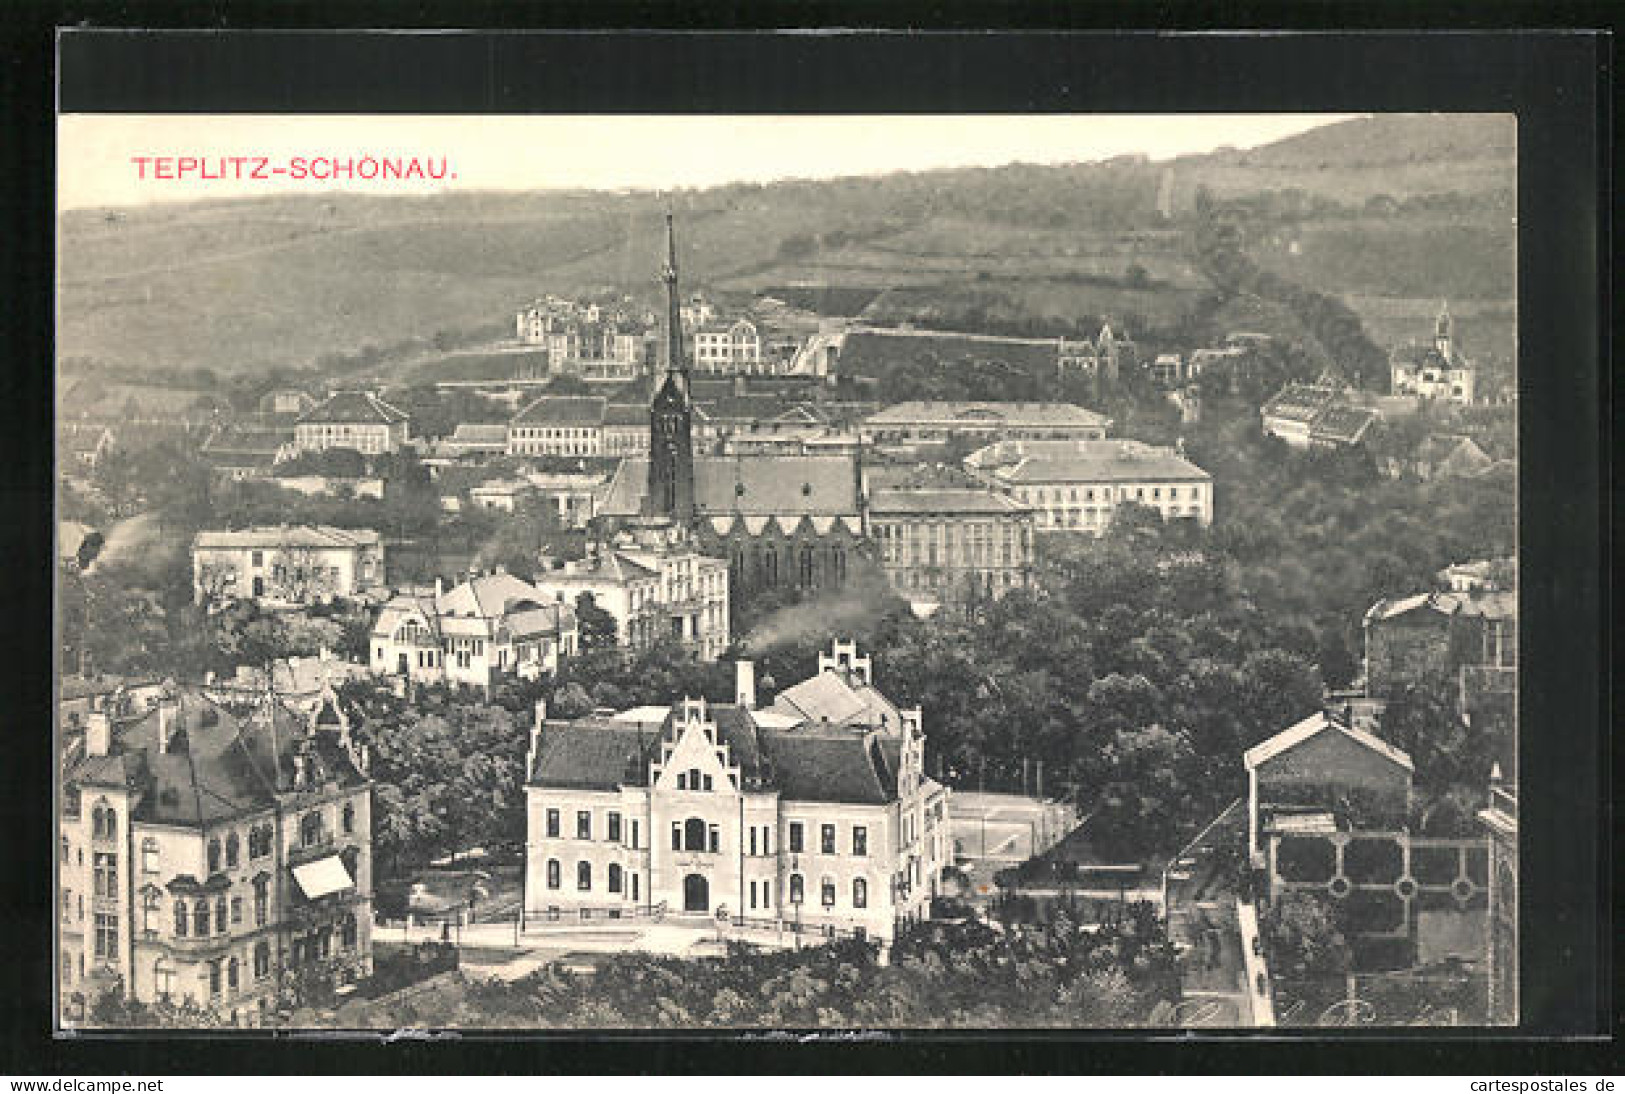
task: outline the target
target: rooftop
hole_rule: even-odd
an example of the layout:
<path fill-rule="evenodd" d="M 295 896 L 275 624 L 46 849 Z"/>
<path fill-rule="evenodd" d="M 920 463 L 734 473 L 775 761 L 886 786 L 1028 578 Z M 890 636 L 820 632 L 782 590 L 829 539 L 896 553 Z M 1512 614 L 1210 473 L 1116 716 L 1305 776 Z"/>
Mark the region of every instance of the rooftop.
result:
<path fill-rule="evenodd" d="M 408 422 L 409 415 L 385 402 L 370 392 L 358 391 L 346 391 L 335 393 L 299 418 L 299 424 L 348 423 L 389 424 Z"/>
<path fill-rule="evenodd" d="M 512 425 L 519 426 L 547 425 L 560 426 L 599 426 L 605 421 L 606 399 L 600 396 L 543 396 L 522 409 L 512 420 Z"/>
<path fill-rule="evenodd" d="M 1111 420 L 1100 414 L 1069 403 L 1008 402 L 935 402 L 911 401 L 890 406 L 870 416 L 866 422 L 871 426 L 899 425 L 919 423 L 944 424 L 1070 427 L 1105 428 Z"/>
<path fill-rule="evenodd" d="M 856 462 L 851 456 L 743 456 L 694 458 L 696 512 L 701 516 L 738 514 L 755 516 L 854 515 L 859 512 Z M 648 459 L 639 457 L 625 459 L 607 489 L 601 512 L 610 516 L 633 516 L 639 514 L 647 491 Z"/>
<path fill-rule="evenodd" d="M 239 530 L 199 531 L 194 540 L 194 548 L 349 548 L 356 549 L 381 546 L 381 535 L 372 529 L 344 529 L 323 525 L 285 525 L 253 527 Z"/>

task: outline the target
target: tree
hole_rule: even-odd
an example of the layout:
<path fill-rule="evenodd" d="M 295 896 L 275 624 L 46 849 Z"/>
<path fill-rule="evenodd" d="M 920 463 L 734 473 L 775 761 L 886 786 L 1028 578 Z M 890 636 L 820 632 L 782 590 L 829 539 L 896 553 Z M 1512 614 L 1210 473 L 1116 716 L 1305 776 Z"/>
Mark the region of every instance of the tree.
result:
<path fill-rule="evenodd" d="M 1260 929 L 1272 971 L 1281 976 L 1302 979 L 1343 976 L 1351 969 L 1352 955 L 1336 910 L 1324 896 L 1308 892 L 1290 891 L 1273 900 L 1261 918 Z"/>
<path fill-rule="evenodd" d="M 614 647 L 617 643 L 618 624 L 613 615 L 598 606 L 592 593 L 584 590 L 576 599 L 576 613 L 580 648 L 587 652 Z"/>

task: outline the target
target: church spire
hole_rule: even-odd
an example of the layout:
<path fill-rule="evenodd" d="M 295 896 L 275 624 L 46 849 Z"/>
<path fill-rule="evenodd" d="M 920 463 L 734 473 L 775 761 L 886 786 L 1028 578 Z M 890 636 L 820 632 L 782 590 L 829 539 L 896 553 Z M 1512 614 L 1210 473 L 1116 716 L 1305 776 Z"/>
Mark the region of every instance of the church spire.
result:
<path fill-rule="evenodd" d="M 668 309 L 665 349 L 665 375 L 658 387 L 650 408 L 650 449 L 644 515 L 672 520 L 685 525 L 691 523 L 695 514 L 691 400 L 687 361 L 682 351 L 682 335 L 673 217 L 669 211 L 667 215 L 667 261 L 662 275 L 666 285 Z"/>

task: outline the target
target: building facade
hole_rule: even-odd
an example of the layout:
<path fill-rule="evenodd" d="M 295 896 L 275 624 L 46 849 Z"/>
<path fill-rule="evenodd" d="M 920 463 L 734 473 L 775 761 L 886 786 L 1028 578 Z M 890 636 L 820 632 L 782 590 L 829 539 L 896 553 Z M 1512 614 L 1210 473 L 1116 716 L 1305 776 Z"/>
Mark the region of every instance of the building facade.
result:
<path fill-rule="evenodd" d="M 730 374 L 748 374 L 769 371 L 763 358 L 761 337 L 754 323 L 747 319 L 742 318 L 729 323 L 709 322 L 694 326 L 690 335 L 693 347 L 693 360 L 695 369 L 703 373 Z"/>
<path fill-rule="evenodd" d="M 875 554 L 893 589 L 921 610 L 992 599 L 1032 582 L 1034 514 L 1031 508 L 1005 495 L 983 488 L 960 486 L 900 486 L 873 488 L 867 502 L 868 532 L 875 545 Z"/>
<path fill-rule="evenodd" d="M 592 596 L 594 604 L 616 619 L 618 644 L 627 649 L 643 650 L 665 640 L 681 644 L 705 660 L 719 658 L 730 643 L 729 580 L 727 559 L 707 557 L 694 548 L 688 535 L 673 526 L 651 526 L 618 536 L 613 543 L 593 546 L 585 560 L 562 562 L 555 568 L 543 568 L 533 585 L 556 601 L 574 606 L 583 592 Z"/>
<path fill-rule="evenodd" d="M 508 427 L 508 454 L 522 456 L 598 456 L 604 452 L 603 440 L 606 406 L 605 398 L 589 396 L 545 396 L 528 405 L 513 418 Z"/>
<path fill-rule="evenodd" d="M 409 415 L 368 392 L 353 391 L 335 393 L 298 418 L 295 427 L 295 445 L 299 451 L 317 451 L 333 448 L 349 448 L 368 455 L 394 452 L 406 445 L 409 437 Z"/>
<path fill-rule="evenodd" d="M 557 670 L 560 658 L 575 655 L 578 637 L 575 609 L 499 568 L 489 573 L 476 575 L 447 591 L 438 580 L 432 592 L 401 592 L 384 604 L 372 628 L 370 667 L 374 674 L 399 676 L 416 682 L 462 684 L 486 687 L 508 674 L 529 678 Z"/>
<path fill-rule="evenodd" d="M 198 1004 L 237 1024 L 254 1024 L 314 986 L 348 983 L 371 974 L 371 793 L 366 748 L 351 740 L 349 717 L 329 690 L 311 710 L 295 710 L 270 693 L 211 687 L 184 691 L 169 684 L 148 706 L 118 692 L 91 714 L 81 746 L 64 773 L 58 856 L 58 983 L 64 1022 L 82 1022 L 101 994 L 111 991 L 144 1003 Z"/>
<path fill-rule="evenodd" d="M 1366 692 L 1373 697 L 1391 698 L 1408 686 L 1432 677 L 1452 677 L 1471 670 L 1475 677 L 1503 676 L 1515 681 L 1518 658 L 1517 594 L 1511 590 L 1464 592 L 1431 592 L 1403 598 L 1381 600 L 1371 607 L 1364 618 Z"/>
<path fill-rule="evenodd" d="M 739 663 L 736 703 L 712 704 L 697 700 L 569 721 L 546 720 L 539 708 L 528 763 L 524 914 L 527 930 L 558 922 L 625 919 L 660 912 L 669 920 L 728 925 L 743 938 L 861 936 L 888 941 L 899 921 L 926 916 L 951 850 L 947 821 L 947 791 L 923 773 L 924 731 L 918 710 L 900 711 L 873 686 L 869 659 L 838 642 L 814 677 L 782 692 L 770 707 L 757 708 L 752 666 Z"/>
<path fill-rule="evenodd" d="M 198 532 L 191 549 L 195 601 L 200 603 L 248 599 L 275 604 L 304 605 L 373 594 L 385 586 L 384 547 L 380 534 L 373 530 L 301 525 Z"/>
<path fill-rule="evenodd" d="M 1402 349 L 1391 361 L 1390 383 L 1392 394 L 1417 396 L 1471 406 L 1476 397 L 1476 368 L 1459 353 L 1453 340 L 1453 320 L 1446 305 L 1437 317 L 1434 338 L 1431 344 L 1420 349 L 1414 345 Z"/>
<path fill-rule="evenodd" d="M 1187 460 L 1179 450 L 1149 446 L 1134 441 L 1118 440 L 1076 443 L 1002 442 L 971 454 L 965 464 L 996 489 L 1035 512 L 1035 528 L 1040 532 L 1082 531 L 1098 535 L 1107 530 L 1118 505 L 1133 503 L 1154 509 L 1166 519 L 1193 519 L 1205 527 L 1213 520 L 1213 488 L 1210 474 Z"/>

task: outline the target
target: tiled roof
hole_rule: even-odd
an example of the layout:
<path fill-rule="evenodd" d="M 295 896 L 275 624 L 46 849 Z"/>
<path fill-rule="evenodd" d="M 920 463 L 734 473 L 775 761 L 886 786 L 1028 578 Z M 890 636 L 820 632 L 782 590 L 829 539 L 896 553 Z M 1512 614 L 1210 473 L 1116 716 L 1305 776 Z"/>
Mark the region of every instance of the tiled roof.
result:
<path fill-rule="evenodd" d="M 735 514 L 755 516 L 847 515 L 859 513 L 855 460 L 849 456 L 747 456 L 694 458 L 696 512 L 703 517 Z M 637 516 L 647 491 L 648 459 L 639 457 L 624 459 L 617 474 L 607 488 L 601 512 L 610 516 Z"/>
<path fill-rule="evenodd" d="M 377 546 L 381 543 L 380 533 L 370 529 L 344 529 L 328 526 L 294 525 L 296 526 L 256 527 L 238 530 L 200 531 L 194 539 L 194 548 L 321 548 L 325 549 L 348 548 L 356 549 Z"/>
<path fill-rule="evenodd" d="M 140 795 L 132 816 L 139 821 L 190 826 L 206 824 L 271 807 L 278 791 L 292 787 L 294 751 L 311 736 L 305 718 L 282 702 L 232 709 L 192 691 L 179 694 L 169 750 L 159 751 L 158 710 L 145 711 L 129 719 L 115 720 L 112 755 L 86 758 L 69 773 L 68 780 L 89 788 L 111 783 L 128 787 Z M 330 778 L 343 786 L 360 786 L 367 781 L 341 746 L 329 736 L 318 734 L 311 743 L 319 780 Z"/>
<path fill-rule="evenodd" d="M 530 781 L 532 785 L 594 790 L 615 790 L 625 781 L 641 782 L 645 776 L 645 766 L 651 756 L 657 754 L 660 734 L 608 719 L 595 717 L 572 721 L 547 721 L 538 739 L 534 765 Z"/>
<path fill-rule="evenodd" d="M 1288 385 L 1264 404 L 1260 412 L 1267 417 L 1307 423 L 1335 400 L 1336 392 L 1329 386 L 1294 383 Z"/>
<path fill-rule="evenodd" d="M 650 423 L 650 412 L 648 406 L 640 404 L 610 402 L 605 405 L 603 422 L 605 426 L 639 426 L 647 429 Z"/>
<path fill-rule="evenodd" d="M 368 392 L 349 391 L 335 393 L 299 418 L 299 423 L 346 423 L 391 424 L 408 421 L 408 415 Z"/>
<path fill-rule="evenodd" d="M 776 712 L 793 716 L 815 724 L 854 725 L 895 730 L 901 723 L 900 711 L 877 689 L 848 674 L 830 669 L 779 692 L 771 709 Z"/>
<path fill-rule="evenodd" d="M 913 401 L 890 406 L 869 417 L 867 425 L 880 427 L 920 423 L 951 425 L 956 424 L 985 426 L 1104 427 L 1110 420 L 1104 416 L 1070 403 L 998 402 L 931 402 Z"/>
<path fill-rule="evenodd" d="M 1352 444 L 1357 443 L 1379 416 L 1374 409 L 1334 405 L 1325 409 L 1313 418 L 1310 424 L 1312 436 Z"/>
<path fill-rule="evenodd" d="M 583 426 L 599 426 L 605 421 L 606 399 L 598 396 L 543 396 L 522 409 L 512 420 L 512 426 L 544 425 Z"/>
<path fill-rule="evenodd" d="M 887 514 L 988 513 L 1002 515 L 1015 515 L 1030 512 L 1030 508 L 1002 495 L 985 489 L 926 487 L 922 488 L 882 488 L 872 492 L 869 507 L 872 514 Z"/>
<path fill-rule="evenodd" d="M 808 729 L 760 732 L 760 738 L 782 801 L 883 805 L 895 799 L 895 770 L 886 771 L 884 753 L 874 735 L 849 733 L 826 734 Z"/>
<path fill-rule="evenodd" d="M 1430 592 L 1393 600 L 1381 599 L 1367 611 L 1365 618 L 1367 624 L 1390 619 L 1423 609 L 1449 616 L 1479 617 L 1493 619 L 1513 619 L 1518 615 L 1517 593 L 1513 591 L 1480 591 L 1476 592 Z"/>
<path fill-rule="evenodd" d="M 1405 752 L 1360 729 L 1345 725 L 1320 711 L 1248 750 L 1244 754 L 1245 767 L 1250 770 L 1300 745 L 1323 732 L 1334 732 L 1342 734 L 1409 772 L 1413 770 L 1412 760 Z"/>
<path fill-rule="evenodd" d="M 1067 455 L 1025 457 L 1013 465 L 995 470 L 995 475 L 1002 481 L 1018 484 L 1117 482 L 1185 482 L 1211 479 L 1209 474 L 1184 458 L 1163 450 L 1144 450 L 1098 449 Z"/>
<path fill-rule="evenodd" d="M 438 600 L 437 607 L 441 615 L 483 618 L 493 618 L 505 615 L 513 606 L 526 604 L 543 605 L 549 603 L 549 599 L 533 586 L 511 574 L 501 572 L 481 575 L 447 590 Z"/>

